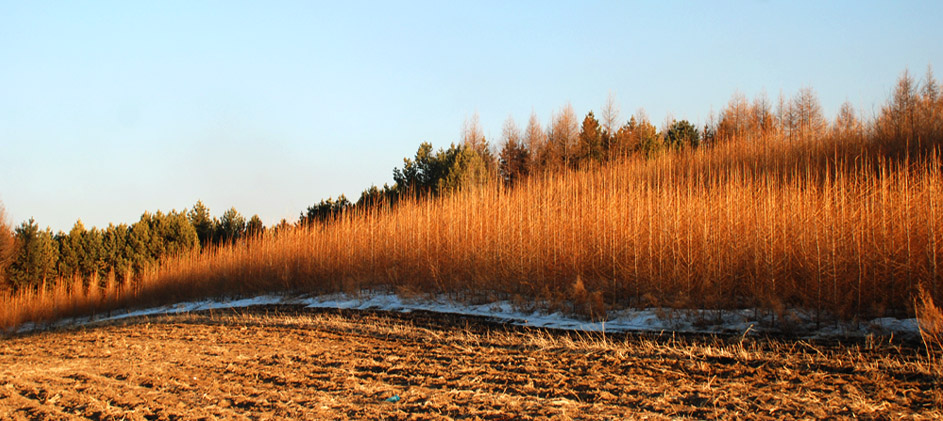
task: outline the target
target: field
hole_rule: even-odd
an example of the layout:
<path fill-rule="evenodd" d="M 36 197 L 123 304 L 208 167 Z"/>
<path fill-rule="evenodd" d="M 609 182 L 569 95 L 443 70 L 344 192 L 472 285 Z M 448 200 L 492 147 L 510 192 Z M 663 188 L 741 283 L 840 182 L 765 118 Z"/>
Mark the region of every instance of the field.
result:
<path fill-rule="evenodd" d="M 290 306 L 270 306 L 238 311 L 231 310 L 131 319 L 116 323 L 32 334 L 0 340 L 0 419 L 439 419 L 456 418 L 489 419 L 748 418 L 769 419 L 849 417 L 896 419 L 943 417 L 943 394 L 939 369 L 928 367 L 921 348 L 887 339 L 845 344 L 755 338 L 658 335 L 593 335 L 509 327 L 483 319 L 426 313 L 345 312 L 303 309 Z"/>

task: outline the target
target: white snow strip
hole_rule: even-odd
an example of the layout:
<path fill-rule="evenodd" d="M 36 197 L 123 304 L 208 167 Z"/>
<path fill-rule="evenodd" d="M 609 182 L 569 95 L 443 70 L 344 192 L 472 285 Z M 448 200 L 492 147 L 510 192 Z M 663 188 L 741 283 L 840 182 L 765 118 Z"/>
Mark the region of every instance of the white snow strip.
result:
<path fill-rule="evenodd" d="M 304 299 L 299 301 L 311 308 L 320 308 L 392 311 L 396 312 L 425 311 L 487 317 L 504 322 L 522 326 L 582 331 L 633 332 L 662 332 L 736 334 L 768 332 L 763 326 L 773 326 L 771 316 L 757 317 L 753 310 L 718 311 L 710 310 L 683 310 L 658 308 L 622 310 L 609 312 L 606 322 L 593 322 L 580 319 L 561 313 L 533 312 L 522 312 L 506 301 L 477 305 L 471 305 L 433 299 L 404 300 L 394 294 L 377 293 L 358 297 L 342 294 L 335 294 Z M 879 318 L 866 323 L 830 322 L 817 327 L 812 316 L 794 313 L 793 331 L 805 333 L 804 337 L 817 338 L 842 337 L 864 337 L 870 335 L 915 335 L 919 333 L 916 319 Z"/>
<path fill-rule="evenodd" d="M 50 325 L 56 327 L 145 316 L 183 313 L 215 309 L 238 308 L 272 304 L 302 305 L 311 308 L 362 310 L 377 310 L 399 312 L 424 311 L 486 317 L 502 322 L 531 327 L 598 332 L 663 332 L 736 334 L 774 332 L 764 327 L 774 325 L 770 316 L 760 317 L 752 310 L 719 311 L 709 310 L 684 310 L 652 308 L 611 311 L 606 322 L 585 321 L 559 312 L 551 313 L 539 311 L 527 312 L 517 309 L 508 301 L 474 305 L 429 298 L 403 298 L 391 293 L 378 292 L 357 295 L 333 294 L 314 297 L 273 295 L 264 295 L 251 298 L 228 300 L 223 299 L 186 302 L 166 306 L 132 311 L 107 317 L 99 316 L 61 320 Z M 810 315 L 793 314 L 793 332 L 804 332 L 802 336 L 811 338 L 862 337 L 870 335 L 889 335 L 910 336 L 919 334 L 916 319 L 879 318 L 865 323 L 832 322 L 816 325 Z M 17 330 L 21 333 L 41 329 L 40 325 L 26 323 Z"/>

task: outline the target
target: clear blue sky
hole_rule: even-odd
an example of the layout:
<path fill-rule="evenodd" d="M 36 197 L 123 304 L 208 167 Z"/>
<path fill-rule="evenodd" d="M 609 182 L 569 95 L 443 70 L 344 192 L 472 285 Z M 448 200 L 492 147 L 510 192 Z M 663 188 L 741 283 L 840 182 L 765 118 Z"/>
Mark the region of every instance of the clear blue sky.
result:
<path fill-rule="evenodd" d="M 458 140 L 463 121 L 477 110 L 486 135 L 496 141 L 509 114 L 523 127 L 533 109 L 544 122 L 569 100 L 579 116 L 600 108 L 609 92 L 615 93 L 625 119 L 641 106 L 659 126 L 668 114 L 701 123 L 711 109 L 718 112 L 736 90 L 750 97 L 764 91 L 774 100 L 781 91 L 790 96 L 805 84 L 814 87 L 829 119 L 846 99 L 867 114 L 877 111 L 905 67 L 921 77 L 929 64 L 943 73 L 943 2 L 820 2 L 767 1 L 759 2 L 441 2 L 410 3 L 181 1 L 49 2 L 0 0 L 0 198 L 15 224 L 34 216 L 40 225 L 67 231 L 79 217 L 87 227 L 136 221 L 143 211 L 182 209 L 202 199 L 216 216 L 233 205 L 247 217 L 258 213 L 267 225 L 286 217 L 293 222 L 302 210 L 320 199 L 344 193 L 354 201 L 365 187 L 392 181 L 391 172 L 425 140 L 438 147 Z"/>

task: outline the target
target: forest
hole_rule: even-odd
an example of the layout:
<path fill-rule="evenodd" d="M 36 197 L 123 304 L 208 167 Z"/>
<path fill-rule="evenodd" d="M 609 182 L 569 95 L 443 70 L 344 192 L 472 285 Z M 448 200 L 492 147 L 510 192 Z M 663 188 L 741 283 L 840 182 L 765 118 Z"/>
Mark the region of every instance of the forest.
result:
<path fill-rule="evenodd" d="M 943 95 L 931 69 L 919 80 L 905 70 L 884 105 L 869 119 L 845 102 L 833 119 L 827 119 L 812 87 L 773 101 L 763 94 L 751 99 L 735 93 L 717 115 L 700 124 L 670 118 L 657 127 L 641 109 L 625 119 L 611 95 L 596 114 L 589 110 L 581 120 L 569 103 L 553 114 L 546 125 L 533 113 L 523 129 L 510 117 L 504 122 L 501 139 L 486 139 L 476 115 L 465 122 L 460 140 L 437 150 L 426 141 L 392 173 L 393 184 L 366 188 L 355 203 L 343 195 L 319 201 L 300 213 L 298 220 L 265 227 L 257 214 L 247 220 L 234 207 L 215 218 L 201 201 L 182 211 L 144 213 L 136 223 L 86 228 L 79 219 L 68 233 L 44 229 L 32 219 L 14 226 L 0 213 L 0 291 L 11 304 L 0 325 L 118 307 L 211 295 L 234 295 L 276 291 L 355 291 L 377 288 L 465 297 L 501 295 L 525 302 L 532 299 L 590 317 L 605 317 L 605 309 L 649 305 L 712 308 L 754 307 L 779 312 L 798 307 L 837 317 L 853 318 L 912 313 L 913 295 L 923 287 L 940 302 L 940 256 L 943 237 L 940 146 L 943 141 Z"/>

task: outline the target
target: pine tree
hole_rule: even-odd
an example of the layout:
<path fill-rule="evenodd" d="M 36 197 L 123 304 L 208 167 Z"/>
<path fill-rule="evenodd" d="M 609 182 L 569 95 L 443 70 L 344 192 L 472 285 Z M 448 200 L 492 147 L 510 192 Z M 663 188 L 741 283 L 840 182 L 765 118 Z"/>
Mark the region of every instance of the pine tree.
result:
<path fill-rule="evenodd" d="M 160 240 L 160 253 L 155 257 L 159 258 L 176 256 L 188 253 L 199 248 L 199 244 L 198 235 L 195 229 L 184 212 L 178 212 L 174 210 L 163 216 L 159 211 L 155 217 L 156 227 L 155 231 Z"/>
<path fill-rule="evenodd" d="M 16 230 L 17 253 L 7 271 L 9 282 L 16 288 L 36 287 L 48 281 L 55 279 L 58 256 L 58 248 L 51 232 L 48 228 L 44 231 L 40 230 L 32 218 L 27 222 L 22 223 Z"/>
<path fill-rule="evenodd" d="M 55 237 L 58 244 L 60 257 L 58 263 L 58 275 L 64 278 L 80 277 L 84 276 L 83 271 L 83 265 L 86 261 L 86 230 L 81 220 L 78 219 L 68 234 L 61 232 L 57 233 Z"/>
<path fill-rule="evenodd" d="M 676 121 L 672 122 L 665 136 L 665 142 L 668 147 L 676 149 L 680 149 L 686 147 L 698 147 L 700 139 L 697 128 L 686 120 Z"/>
<path fill-rule="evenodd" d="M 530 154 L 525 145 L 521 140 L 521 135 L 514 122 L 513 118 L 509 116 L 505 123 L 503 130 L 503 145 L 499 157 L 499 171 L 502 178 L 507 184 L 513 184 L 527 175 L 528 171 Z"/>
<path fill-rule="evenodd" d="M 633 117 L 636 122 L 632 135 L 635 141 L 635 149 L 646 156 L 650 157 L 659 152 L 662 146 L 657 128 L 650 122 L 644 110 L 639 109 Z"/>
<path fill-rule="evenodd" d="M 102 246 L 103 258 L 108 269 L 113 272 L 118 279 L 126 279 L 131 269 L 131 264 L 127 254 L 127 240 L 129 228 L 123 224 L 116 226 L 109 223 L 109 227 L 104 230 L 102 241 Z"/>
<path fill-rule="evenodd" d="M 462 132 L 462 145 L 478 154 L 482 163 L 483 163 L 488 171 L 497 171 L 497 162 L 491 150 L 490 144 L 485 137 L 479 121 L 479 116 L 477 112 L 471 118 L 466 120 Z"/>
<path fill-rule="evenodd" d="M 260 217 L 255 213 L 250 219 L 247 225 L 247 235 L 254 238 L 260 236 L 264 233 L 265 228 L 263 223 Z"/>
<path fill-rule="evenodd" d="M 195 230 L 201 247 L 208 247 L 212 241 L 214 233 L 216 229 L 208 208 L 199 199 L 191 210 L 187 214 L 189 221 Z"/>
<path fill-rule="evenodd" d="M 578 142 L 576 154 L 576 158 L 572 164 L 575 166 L 584 161 L 593 161 L 597 162 L 602 161 L 604 156 L 603 143 L 603 132 L 599 122 L 595 117 L 591 110 L 583 120 L 578 137 Z"/>
<path fill-rule="evenodd" d="M 241 238 L 245 235 L 246 221 L 244 217 L 233 207 L 232 207 L 224 213 L 220 219 L 219 228 L 220 238 L 225 242 L 232 242 Z"/>
<path fill-rule="evenodd" d="M 80 262 L 81 273 L 83 277 L 87 279 L 92 276 L 97 276 L 102 280 L 108 271 L 104 258 L 103 237 L 102 231 L 94 228 L 87 231 L 83 237 L 83 244 L 84 254 Z"/>
<path fill-rule="evenodd" d="M 482 185 L 488 182 L 492 175 L 486 162 L 482 159 L 481 155 L 472 149 L 463 145 L 455 146 L 453 145 L 447 153 L 446 158 L 448 164 L 446 176 L 438 181 L 438 192 L 447 193 Z"/>
<path fill-rule="evenodd" d="M 130 228 L 126 248 L 127 250 L 126 255 L 134 272 L 139 273 L 156 262 L 155 254 L 152 250 L 153 236 L 151 229 L 151 215 L 146 211 L 139 221 L 133 224 Z"/>

